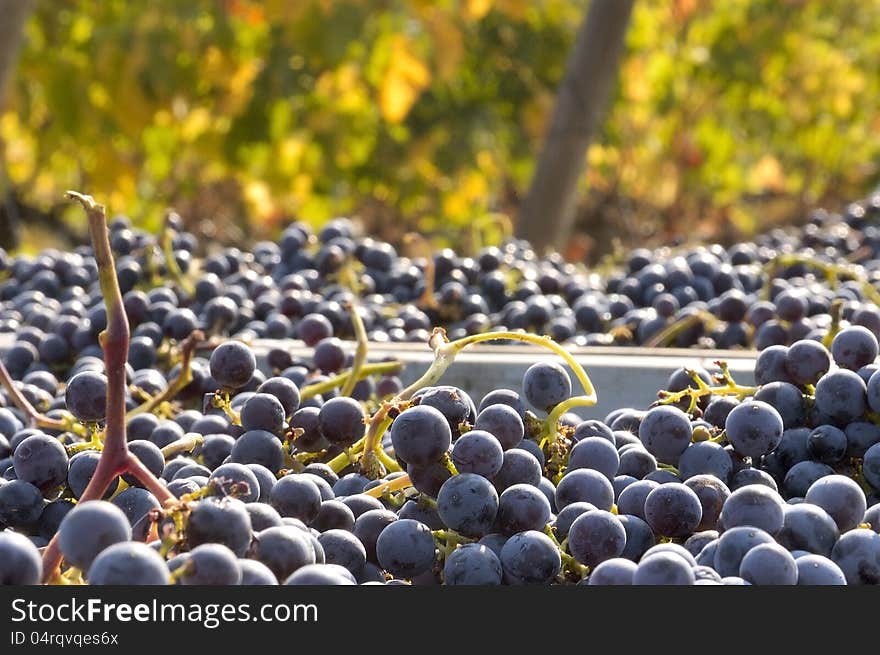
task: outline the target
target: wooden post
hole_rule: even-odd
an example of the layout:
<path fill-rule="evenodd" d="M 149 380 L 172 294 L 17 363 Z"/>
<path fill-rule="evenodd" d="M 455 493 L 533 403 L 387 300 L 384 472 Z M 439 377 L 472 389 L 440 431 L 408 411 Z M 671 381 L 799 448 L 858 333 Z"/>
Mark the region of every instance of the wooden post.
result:
<path fill-rule="evenodd" d="M 586 152 L 599 123 L 615 77 L 634 0 L 593 0 L 580 29 L 561 84 L 545 141 L 528 193 L 520 209 L 517 224 L 517 235 L 530 241 L 539 252 L 549 247 L 559 248 L 569 236 L 574 220 L 577 201 L 577 186 L 585 168 Z"/>

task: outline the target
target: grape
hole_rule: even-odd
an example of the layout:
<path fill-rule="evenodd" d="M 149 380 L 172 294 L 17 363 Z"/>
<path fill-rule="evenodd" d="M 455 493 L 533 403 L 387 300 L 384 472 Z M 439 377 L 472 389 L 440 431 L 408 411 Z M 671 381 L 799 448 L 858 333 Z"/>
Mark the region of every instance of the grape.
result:
<path fill-rule="evenodd" d="M 870 447 L 880 442 L 880 426 L 873 423 L 862 421 L 857 421 L 847 425 L 844 431 L 847 439 L 847 446 L 846 457 L 863 458 Z"/>
<path fill-rule="evenodd" d="M 98 422 L 103 420 L 106 414 L 107 394 L 108 381 L 105 375 L 91 371 L 84 371 L 71 377 L 67 384 L 65 392 L 65 401 L 66 407 L 74 417 L 83 422 Z"/>
<path fill-rule="evenodd" d="M 777 544 L 768 543 L 758 545 L 748 551 L 743 557 L 740 567 L 740 577 L 754 585 L 796 585 L 798 575 L 798 568 L 794 558 L 787 550 Z"/>
<path fill-rule="evenodd" d="M 512 485 L 521 483 L 538 486 L 542 477 L 542 466 L 533 454 L 520 448 L 514 448 L 504 451 L 501 469 L 496 474 L 492 480 L 497 491 L 502 492 Z"/>
<path fill-rule="evenodd" d="M 411 465 L 425 466 L 438 460 L 448 449 L 452 441 L 452 434 L 446 419 L 441 412 L 433 407 L 418 405 L 402 412 L 391 425 L 390 435 L 396 456 Z"/>
<path fill-rule="evenodd" d="M 10 531 L 1 531 L 0 536 L 0 586 L 7 585 L 38 585 L 42 576 L 42 562 L 40 553 L 30 540 L 23 535 Z"/>
<path fill-rule="evenodd" d="M 305 565 L 286 578 L 284 585 L 323 585 L 344 586 L 356 584 L 356 580 L 348 570 L 343 567 L 333 564 L 316 564 Z"/>
<path fill-rule="evenodd" d="M 616 516 L 604 510 L 598 509 L 585 513 L 574 520 L 569 530 L 568 537 L 568 549 L 578 562 L 592 567 L 605 560 L 619 556 L 623 553 L 626 542 L 626 532 L 623 526 Z"/>
<path fill-rule="evenodd" d="M 655 545 L 656 541 L 653 531 L 647 523 L 642 519 L 633 515 L 619 514 L 617 516 L 619 522 L 623 525 L 626 536 L 626 544 L 620 556 L 635 562 L 639 561 L 645 552 Z"/>
<path fill-rule="evenodd" d="M 272 433 L 262 430 L 253 430 L 244 433 L 236 441 L 230 454 L 230 461 L 243 464 L 260 464 L 276 474 L 282 468 L 284 461 L 283 451 L 281 441 Z"/>
<path fill-rule="evenodd" d="M 622 491 L 617 501 L 617 505 L 619 513 L 633 515 L 638 517 L 644 519 L 644 512 L 645 500 L 650 492 L 661 485 L 657 482 L 646 480 L 641 480 L 630 485 Z"/>
<path fill-rule="evenodd" d="M 754 368 L 756 384 L 761 385 L 776 381 L 788 381 L 790 378 L 790 373 L 787 365 L 789 358 L 789 347 L 782 345 L 772 345 L 761 350 L 757 356 Z"/>
<path fill-rule="evenodd" d="M 315 549 L 307 533 L 295 527 L 283 525 L 276 527 L 271 527 L 255 534 L 252 557 L 267 566 L 279 580 L 285 579 L 296 570 L 309 564 L 315 564 Z"/>
<path fill-rule="evenodd" d="M 865 327 L 857 325 L 852 325 L 841 330 L 837 333 L 832 341 L 830 350 L 835 363 L 842 368 L 854 371 L 866 365 L 873 363 L 878 355 L 878 344 L 877 337 Z"/>
<path fill-rule="evenodd" d="M 18 479 L 29 482 L 38 488 L 45 494 L 63 484 L 67 477 L 68 457 L 65 448 L 56 438 L 43 434 L 35 434 L 24 439 L 16 446 L 13 456 L 13 463 Z"/>
<path fill-rule="evenodd" d="M 676 407 L 663 405 L 651 409 L 646 413 L 639 426 L 638 431 L 639 438 L 644 444 L 647 450 L 661 462 L 672 464 L 677 463 L 680 456 L 690 444 L 692 436 L 692 428 L 689 416 Z"/>
<path fill-rule="evenodd" d="M 28 529 L 37 522 L 43 510 L 44 500 L 39 490 L 30 483 L 20 480 L 13 480 L 5 484 L 0 485 L 0 525 L 5 525 L 13 528 Z"/>
<path fill-rule="evenodd" d="M 740 403 L 735 398 L 720 396 L 709 402 L 703 414 L 702 418 L 713 426 L 719 428 L 723 428 L 730 411 Z"/>
<path fill-rule="evenodd" d="M 242 573 L 241 585 L 246 586 L 257 585 L 261 586 L 274 585 L 278 584 L 276 577 L 268 567 L 257 560 L 249 559 L 240 559 L 238 563 Z"/>
<path fill-rule="evenodd" d="M 313 352 L 313 360 L 316 366 L 322 373 L 327 374 L 336 373 L 345 365 L 346 355 L 345 351 L 340 340 L 334 337 L 327 337 L 318 342 L 315 346 Z"/>
<path fill-rule="evenodd" d="M 309 479 L 304 475 L 290 474 L 279 479 L 270 492 L 269 502 L 279 513 L 283 517 L 291 517 L 299 519 L 307 524 L 316 518 L 320 510 L 322 499 L 320 490 L 315 482 Z"/>
<path fill-rule="evenodd" d="M 160 504 L 153 494 L 143 488 L 131 487 L 124 490 L 112 498 L 111 503 L 122 510 L 132 527 L 132 540 L 146 541 L 153 523 L 152 514 L 154 510 L 159 508 Z"/>
<path fill-rule="evenodd" d="M 867 509 L 863 518 L 863 523 L 867 524 L 873 531 L 880 533 L 880 503 L 873 505 Z"/>
<path fill-rule="evenodd" d="M 758 528 L 743 526 L 726 529 L 719 538 L 714 557 L 714 569 L 723 577 L 738 576 L 741 562 L 746 553 L 757 545 L 767 543 L 774 543 L 773 538 L 766 532 Z"/>
<path fill-rule="evenodd" d="M 161 556 L 152 548 L 144 544 L 136 542 L 121 542 L 107 547 L 95 558 L 88 570 L 86 577 L 90 585 L 165 585 L 171 583 L 169 570 Z"/>
<path fill-rule="evenodd" d="M 384 505 L 377 499 L 365 494 L 354 494 L 340 498 L 342 502 L 352 511 L 355 520 L 367 511 L 374 509 L 384 509 Z"/>
<path fill-rule="evenodd" d="M 840 532 L 843 533 L 859 525 L 867 508 L 866 499 L 863 491 L 855 481 L 843 475 L 830 475 L 821 478 L 810 485 L 805 497 L 805 501 L 818 506 L 825 510 L 835 522 Z"/>
<path fill-rule="evenodd" d="M 684 542 L 683 547 L 695 557 L 699 554 L 708 543 L 718 540 L 719 534 L 717 530 L 705 530 L 703 531 L 694 533 Z"/>
<path fill-rule="evenodd" d="M 399 519 L 395 513 L 385 509 L 381 508 L 366 511 L 356 518 L 352 532 L 363 544 L 367 561 L 377 563 L 376 544 L 379 535 L 386 526 Z"/>
<path fill-rule="evenodd" d="M 285 377 L 279 376 L 269 378 L 261 384 L 257 389 L 257 394 L 269 394 L 273 396 L 281 403 L 284 413 L 284 417 L 289 417 L 293 415 L 299 407 L 301 400 L 300 389 L 293 381 Z"/>
<path fill-rule="evenodd" d="M 568 505 L 560 511 L 552 521 L 551 525 L 557 540 L 561 542 L 567 537 L 570 527 L 574 520 L 582 514 L 597 508 L 590 503 L 584 502 L 575 502 Z"/>
<path fill-rule="evenodd" d="M 268 528 L 282 525 L 282 518 L 278 512 L 271 506 L 263 502 L 253 502 L 245 504 L 245 508 L 249 515 L 253 532 L 258 532 Z"/>
<path fill-rule="evenodd" d="M 677 463 L 680 477 L 685 481 L 692 477 L 705 474 L 713 476 L 726 483 L 729 479 L 733 468 L 733 463 L 724 448 L 716 443 L 707 441 L 690 444 L 681 454 Z"/>
<path fill-rule="evenodd" d="M 826 464 L 812 461 L 804 461 L 796 464 L 786 473 L 783 483 L 783 490 L 787 498 L 805 496 L 810 486 L 816 481 L 823 477 L 834 474 L 834 470 Z"/>
<path fill-rule="evenodd" d="M 499 404 L 508 406 L 515 410 L 522 420 L 525 416 L 525 407 L 518 393 L 512 390 L 506 389 L 495 389 L 486 394 L 481 401 L 478 409 L 480 414 L 490 406 Z"/>
<path fill-rule="evenodd" d="M 781 416 L 772 406 L 760 401 L 752 401 L 743 403 L 732 409 L 725 424 L 725 431 L 728 439 L 738 453 L 745 456 L 758 457 L 773 450 L 780 441 L 783 431 L 783 422 Z"/>
<path fill-rule="evenodd" d="M 513 535 L 507 540 L 502 548 L 500 558 L 505 579 L 509 584 L 522 585 L 548 584 L 554 579 L 561 569 L 561 559 L 560 554 L 556 546 L 548 536 L 535 530 L 530 530 Z"/>
<path fill-rule="evenodd" d="M 376 544 L 376 551 L 379 564 L 393 575 L 404 578 L 411 578 L 428 570 L 435 562 L 435 546 L 433 537 L 429 528 L 418 521 L 410 519 L 398 519 L 385 527 L 379 535 Z"/>
<path fill-rule="evenodd" d="M 537 409 L 549 412 L 556 405 L 571 396 L 572 386 L 569 375 L 563 367 L 553 362 L 537 362 L 528 368 L 524 374 L 522 384 L 523 392 L 528 402 Z"/>
<path fill-rule="evenodd" d="M 305 316 L 297 323 L 296 330 L 296 337 L 304 341 L 307 346 L 314 346 L 322 340 L 332 336 L 333 332 L 333 327 L 329 320 L 321 314 L 311 313 Z"/>
<path fill-rule="evenodd" d="M 836 424 L 845 425 L 852 422 L 864 414 L 866 407 L 866 385 L 856 372 L 844 369 L 839 369 L 828 373 L 819 380 L 815 388 L 815 405 L 817 410 Z"/>
<path fill-rule="evenodd" d="M 782 529 L 784 522 L 784 510 L 785 504 L 782 499 L 777 493 L 763 485 L 748 485 L 732 492 L 730 496 L 725 502 L 719 518 L 727 530 L 739 526 L 749 526 L 759 528 L 772 535 L 776 534 Z"/>
<path fill-rule="evenodd" d="M 445 464 L 438 462 L 435 462 L 423 467 L 412 465 L 407 465 L 407 473 L 411 480 L 413 486 L 416 490 L 433 498 L 436 498 L 443 483 L 452 476 L 449 469 Z"/>
<path fill-rule="evenodd" d="M 39 518 L 37 526 L 37 532 L 39 536 L 49 540 L 56 533 L 61 521 L 71 509 L 75 506 L 71 501 L 61 499 L 48 503 L 44 506 Z"/>
<path fill-rule="evenodd" d="M 648 475 L 657 470 L 657 460 L 646 450 L 642 447 L 634 447 L 624 451 L 619 451 L 619 456 L 620 460 L 618 470 L 618 475 L 630 475 L 638 479 L 643 479 Z"/>
<path fill-rule="evenodd" d="M 515 408 L 499 403 L 490 405 L 481 410 L 477 416 L 474 428 L 491 433 L 498 441 L 504 450 L 515 447 L 522 441 L 524 434 L 523 422 L 520 414 Z"/>
<path fill-rule="evenodd" d="M 319 426 L 318 417 L 320 410 L 318 407 L 303 407 L 295 412 L 291 417 L 289 424 L 292 429 L 298 428 L 303 430 L 303 434 L 296 438 L 295 443 L 297 450 L 301 452 L 319 452 L 324 449 L 329 447 L 329 442 L 322 436 Z"/>
<path fill-rule="evenodd" d="M 340 446 L 349 446 L 359 439 L 364 436 L 365 427 L 364 423 L 365 417 L 363 406 L 356 400 L 346 397 L 337 397 L 329 400 L 320 408 L 318 416 L 318 425 L 321 433 L 330 443 Z"/>
<path fill-rule="evenodd" d="M 538 490 L 528 485 L 513 485 L 501 495 L 510 494 L 511 501 L 502 502 L 492 484 L 484 477 L 471 473 L 462 473 L 448 479 L 441 487 L 437 496 L 437 507 L 440 517 L 448 528 L 468 537 L 480 537 L 490 531 L 497 515 L 502 526 L 522 520 L 524 515 L 530 521 L 534 518 L 532 514 L 534 498 L 540 497 L 546 509 L 541 527 L 549 520 L 549 504 Z"/>
<path fill-rule="evenodd" d="M 767 403 L 777 411 L 783 422 L 784 429 L 802 426 L 806 419 L 806 407 L 804 397 L 796 386 L 786 382 L 773 382 L 760 387 L 754 395 L 753 400 Z"/>
<path fill-rule="evenodd" d="M 825 346 L 817 341 L 809 340 L 801 340 L 794 343 L 788 350 L 786 361 L 786 369 L 792 382 L 801 386 L 814 385 L 829 370 L 831 362 L 831 355 Z"/>
<path fill-rule="evenodd" d="M 317 516 L 311 523 L 311 527 L 319 532 L 325 532 L 332 529 L 341 529 L 350 531 L 354 528 L 355 518 L 353 512 L 349 507 L 342 502 L 334 499 L 329 499 L 322 502 L 321 507 Z"/>
<path fill-rule="evenodd" d="M 664 484 L 653 490 L 646 496 L 644 511 L 646 521 L 655 533 L 671 537 L 686 536 L 695 531 L 700 524 L 702 516 L 702 509 L 700 500 L 694 491 L 682 483 L 669 483 Z"/>
<path fill-rule="evenodd" d="M 247 431 L 252 430 L 264 430 L 278 435 L 283 431 L 285 422 L 285 410 L 280 401 L 273 395 L 266 393 L 254 393 L 243 405 L 240 414 L 242 428 Z"/>
<path fill-rule="evenodd" d="M 843 572 L 849 585 L 870 584 L 880 584 L 880 534 L 864 528 L 856 528 L 842 535 L 833 548 L 831 558 Z"/>
<path fill-rule="evenodd" d="M 585 468 L 599 471 L 609 479 L 613 481 L 617 473 L 620 460 L 619 455 L 612 442 L 600 437 L 585 437 L 575 443 L 569 453 L 568 470 Z"/>
<path fill-rule="evenodd" d="M 783 526 L 777 537 L 778 542 L 789 550 L 803 550 L 819 555 L 830 556 L 833 547 L 839 537 L 839 531 L 837 525 L 824 509 L 816 505 L 807 502 L 796 505 L 785 505 Z"/>
<path fill-rule="evenodd" d="M 609 441 L 612 445 L 616 445 L 615 440 L 614 433 L 609 426 L 598 420 L 592 419 L 579 423 L 576 427 L 572 439 L 576 442 L 589 437 L 599 437 Z"/>
<path fill-rule="evenodd" d="M 419 399 L 420 406 L 435 408 L 443 415 L 449 426 L 452 437 L 457 438 L 460 433 L 459 426 L 465 422 L 472 424 L 476 419 L 476 411 L 472 399 L 462 390 L 455 386 L 441 386 L 424 388 L 412 396 Z"/>
<path fill-rule="evenodd" d="M 155 476 L 161 476 L 163 472 L 166 462 L 161 450 L 152 442 L 145 440 L 131 440 L 128 444 L 130 452 Z M 129 486 L 143 486 L 141 482 L 134 476 L 130 474 L 126 474 L 121 477 Z"/>
<path fill-rule="evenodd" d="M 101 455 L 96 451 L 83 451 L 73 456 L 69 461 L 69 467 L 66 471 L 67 479 L 67 485 L 74 498 L 80 498 L 91 480 L 97 468 Z M 116 477 L 111 481 L 103 495 L 103 499 L 108 499 L 116 492 L 120 479 Z"/>
<path fill-rule="evenodd" d="M 81 502 L 65 516 L 59 527 L 59 547 L 65 559 L 74 566 L 86 571 L 99 553 L 113 544 L 130 540 L 132 535 L 130 524 L 122 510 L 108 502 L 100 500 Z"/>
<path fill-rule="evenodd" d="M 847 581 L 843 571 L 832 561 L 823 555 L 809 554 L 796 559 L 797 575 L 797 585 L 846 585 Z"/>
<path fill-rule="evenodd" d="M 725 503 L 730 495 L 730 491 L 722 481 L 712 475 L 702 474 L 687 479 L 684 484 L 696 494 L 701 507 L 701 519 L 695 529 L 701 531 L 715 529 Z"/>
<path fill-rule="evenodd" d="M 224 481 L 225 485 L 233 484 L 237 485 L 236 497 L 246 503 L 257 501 L 261 496 L 261 486 L 253 470 L 248 466 L 233 461 L 219 466 L 209 475 L 209 480 Z"/>
<path fill-rule="evenodd" d="M 612 485 L 615 495 L 615 499 L 619 498 L 621 492 L 630 485 L 638 481 L 637 479 L 632 476 L 626 475 L 618 475 L 613 478 Z"/>
<path fill-rule="evenodd" d="M 736 490 L 745 486 L 756 484 L 763 485 L 778 493 L 778 488 L 774 479 L 767 473 L 759 469 L 751 468 L 744 468 L 737 472 L 730 484 L 731 490 Z"/>
<path fill-rule="evenodd" d="M 337 529 L 331 529 L 320 534 L 317 538 L 323 549 L 326 563 L 340 565 L 354 574 L 366 563 L 366 554 L 365 547 L 358 538 L 349 531 Z"/>
<path fill-rule="evenodd" d="M 695 581 L 693 569 L 690 564 L 679 556 L 669 552 L 660 552 L 643 558 L 638 564 L 633 575 L 633 585 L 692 585 Z"/>
<path fill-rule="evenodd" d="M 706 566 L 715 567 L 715 556 L 720 542 L 718 537 L 705 544 L 698 554 L 695 556 L 695 560 L 699 566 Z"/>
<path fill-rule="evenodd" d="M 610 480 L 597 471 L 589 469 L 576 469 L 565 474 L 557 486 L 555 497 L 557 506 L 560 510 L 570 503 L 581 501 L 588 502 L 600 509 L 609 511 L 614 503 L 614 492 Z"/>
<path fill-rule="evenodd" d="M 722 578 L 711 567 L 707 566 L 698 565 L 693 568 L 695 579 L 695 584 L 722 584 Z"/>
<path fill-rule="evenodd" d="M 634 576 L 637 566 L 635 562 L 622 558 L 612 558 L 599 563 L 591 572 L 587 580 L 587 585 L 632 585 Z"/>
<path fill-rule="evenodd" d="M 696 560 L 686 548 L 679 544 L 672 542 L 663 542 L 652 547 L 645 553 L 644 558 L 657 553 L 669 552 L 674 554 L 683 559 L 692 566 L 696 566 L 697 564 Z"/>
<path fill-rule="evenodd" d="M 243 557 L 251 544 L 252 535 L 251 518 L 243 502 L 230 498 L 219 499 L 207 498 L 192 504 L 186 527 L 187 540 L 191 547 L 211 542 L 225 545 L 239 557 Z"/>
<path fill-rule="evenodd" d="M 237 341 L 227 341 L 216 347 L 210 356 L 210 372 L 212 377 L 222 387 L 234 390 L 245 386 L 251 378 L 256 368 L 256 359 L 252 350 L 244 343 Z"/>
<path fill-rule="evenodd" d="M 525 484 L 516 484 L 507 488 L 498 499 L 497 508 L 498 524 L 502 532 L 508 536 L 528 530 L 543 530 L 545 526 L 550 520 L 551 510 L 550 504 L 544 494 L 533 486 Z M 484 534 L 490 530 L 491 522 L 485 526 Z M 448 524 L 441 511 L 441 517 Z"/>
<path fill-rule="evenodd" d="M 501 445 L 491 433 L 478 429 L 463 433 L 455 443 L 452 450 L 452 460 L 457 470 L 461 473 L 474 473 L 490 479 L 494 477 L 502 467 L 503 461 L 503 450 Z"/>
<path fill-rule="evenodd" d="M 242 572 L 234 553 L 225 546 L 217 543 L 207 543 L 196 547 L 189 552 L 189 556 L 183 566 L 182 573 L 178 579 L 179 583 L 185 585 L 237 585 L 241 583 Z"/>
<path fill-rule="evenodd" d="M 875 489 L 880 490 L 880 443 L 873 445 L 865 451 L 863 462 L 863 473 L 866 481 Z"/>
<path fill-rule="evenodd" d="M 448 585 L 500 585 L 502 581 L 502 565 L 497 555 L 490 549 L 483 545 L 471 543 L 457 547 L 446 559 L 443 570 L 444 583 Z"/>

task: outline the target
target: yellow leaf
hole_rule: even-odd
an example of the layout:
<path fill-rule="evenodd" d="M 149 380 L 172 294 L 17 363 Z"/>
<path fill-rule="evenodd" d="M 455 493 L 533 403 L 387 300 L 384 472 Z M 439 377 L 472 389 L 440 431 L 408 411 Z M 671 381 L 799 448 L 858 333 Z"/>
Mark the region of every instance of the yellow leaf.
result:
<path fill-rule="evenodd" d="M 462 32 L 459 26 L 449 14 L 434 8 L 423 19 L 427 30 L 431 35 L 434 45 L 434 55 L 439 76 L 442 80 L 447 80 L 453 77 L 456 73 L 463 57 L 464 51 Z"/>
<path fill-rule="evenodd" d="M 405 119 L 411 108 L 421 93 L 429 84 L 431 77 L 430 72 L 423 62 L 412 51 L 412 45 L 406 37 L 400 35 L 395 37 L 391 45 L 391 55 L 388 67 L 382 80 L 379 91 L 379 105 L 383 116 L 388 122 L 398 123 Z"/>
<path fill-rule="evenodd" d="M 776 191 L 780 191 L 784 189 L 785 178 L 779 161 L 771 155 L 764 155 L 756 164 L 752 169 L 749 175 L 749 187 L 758 192 L 767 190 Z"/>
<path fill-rule="evenodd" d="M 479 20 L 491 10 L 493 4 L 493 0 L 466 0 L 464 10 L 465 16 L 472 20 Z"/>

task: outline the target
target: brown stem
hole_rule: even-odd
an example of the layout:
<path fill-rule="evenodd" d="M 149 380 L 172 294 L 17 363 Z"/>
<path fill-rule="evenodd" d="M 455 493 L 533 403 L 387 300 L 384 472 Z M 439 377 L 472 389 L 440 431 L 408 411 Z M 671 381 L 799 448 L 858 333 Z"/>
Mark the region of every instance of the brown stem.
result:
<path fill-rule="evenodd" d="M 125 472 L 131 472 L 163 505 L 176 500 L 128 449 L 126 435 L 126 364 L 130 337 L 129 326 L 117 277 L 107 229 L 104 207 L 89 197 L 69 190 L 66 196 L 79 202 L 87 213 L 94 255 L 98 269 L 99 281 L 107 312 L 107 327 L 99 336 L 103 352 L 108 386 L 104 445 L 98 465 L 89 483 L 79 499 L 79 503 L 101 498 L 112 480 Z M 54 579 L 62 558 L 57 542 L 58 536 L 56 532 L 43 554 L 44 582 Z"/>
<path fill-rule="evenodd" d="M 70 427 L 60 420 L 50 418 L 40 413 L 33 406 L 22 394 L 19 389 L 15 386 L 14 381 L 2 361 L 0 359 L 0 380 L 9 395 L 11 400 L 27 417 L 32 423 L 40 427 L 63 431 Z"/>
<path fill-rule="evenodd" d="M 191 364 L 194 353 L 199 344 L 205 340 L 205 334 L 197 329 L 181 343 L 181 368 L 177 377 L 163 391 L 127 413 L 126 419 L 130 419 L 139 414 L 151 412 L 163 403 L 172 399 L 186 387 L 192 380 L 192 373 Z"/>

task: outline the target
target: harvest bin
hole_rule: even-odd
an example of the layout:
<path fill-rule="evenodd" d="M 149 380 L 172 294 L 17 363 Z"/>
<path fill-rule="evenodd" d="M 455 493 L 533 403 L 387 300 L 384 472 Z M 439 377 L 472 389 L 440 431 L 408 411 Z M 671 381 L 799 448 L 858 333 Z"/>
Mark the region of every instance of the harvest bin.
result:
<path fill-rule="evenodd" d="M 576 408 L 574 412 L 585 418 L 602 418 L 615 409 L 625 407 L 645 408 L 656 399 L 658 390 L 664 389 L 671 373 L 680 367 L 702 367 L 712 371 L 714 361 L 726 360 L 734 378 L 742 384 L 753 385 L 756 352 L 662 348 L 656 349 L 642 348 L 583 347 L 567 349 L 585 369 L 598 393 L 598 404 L 592 407 Z M 502 387 L 520 391 L 522 377 L 528 367 L 539 360 L 553 360 L 565 366 L 563 360 L 546 349 L 529 345 L 476 345 L 461 351 L 440 382 L 456 386 L 468 392 L 477 403 L 488 392 Z M 368 351 L 369 362 L 391 357 L 405 364 L 399 376 L 406 385 L 413 382 L 427 370 L 433 358 L 427 344 L 409 343 L 370 343 Z M 294 356 L 311 360 L 312 350 L 299 341 L 259 339 L 252 343 L 260 368 L 267 372 L 265 357 L 271 348 L 284 348 Z M 13 333 L 0 334 L 0 353 L 4 352 L 16 341 Z M 573 395 L 578 393 L 577 381 L 572 375 Z M 345 346 L 353 353 L 357 344 L 350 342 Z"/>
<path fill-rule="evenodd" d="M 567 349 L 585 369 L 597 391 L 598 404 L 592 407 L 578 408 L 574 412 L 585 418 L 602 418 L 615 409 L 623 407 L 647 408 L 657 397 L 657 390 L 664 389 L 671 373 L 680 367 L 701 367 L 713 370 L 713 361 L 726 360 L 735 381 L 747 385 L 754 385 L 754 364 L 756 353 L 752 351 L 722 351 L 716 350 L 583 347 Z M 521 389 L 521 380 L 528 367 L 540 360 L 552 360 L 564 365 L 563 360 L 546 349 L 529 345 L 475 345 L 462 351 L 440 381 L 467 391 L 477 403 L 487 392 L 500 388 Z M 404 363 L 405 368 L 399 375 L 405 384 L 413 382 L 427 370 L 433 358 L 427 344 L 405 343 L 371 343 L 368 352 L 369 361 L 378 361 L 388 356 Z M 253 345 L 262 369 L 265 370 L 265 356 L 269 349 L 280 346 L 295 355 L 309 360 L 313 351 L 298 341 L 258 340 Z M 579 393 L 577 380 L 572 376 L 573 394 Z M 353 352 L 356 346 L 353 342 L 345 345 Z"/>

